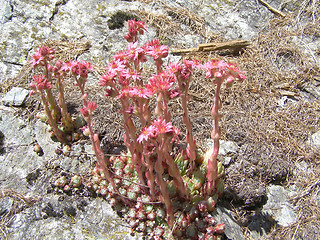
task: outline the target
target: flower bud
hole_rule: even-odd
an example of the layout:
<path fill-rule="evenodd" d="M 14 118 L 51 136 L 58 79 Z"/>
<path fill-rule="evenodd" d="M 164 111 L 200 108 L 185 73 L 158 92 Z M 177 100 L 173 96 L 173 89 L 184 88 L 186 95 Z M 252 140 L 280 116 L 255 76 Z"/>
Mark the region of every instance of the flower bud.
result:
<path fill-rule="evenodd" d="M 53 72 L 54 68 L 52 65 L 48 65 L 48 70 L 49 72 Z"/>
<path fill-rule="evenodd" d="M 231 76 L 229 76 L 226 80 L 226 87 L 228 88 L 232 86 L 235 80 L 235 78 Z"/>
<path fill-rule="evenodd" d="M 154 221 L 152 220 L 154 220 L 156 216 L 155 212 L 151 212 L 147 215 L 147 219 Z"/>
<path fill-rule="evenodd" d="M 218 172 L 217 170 L 218 175 L 222 175 L 224 172 L 224 167 L 222 163 L 223 162 L 219 162 L 217 163 L 218 167 Z"/>
<path fill-rule="evenodd" d="M 29 83 L 29 87 L 34 90 L 36 90 L 36 85 L 32 83 Z"/>
<path fill-rule="evenodd" d="M 206 201 L 201 201 L 198 205 L 199 210 L 202 212 L 207 212 L 208 210 L 208 202 Z"/>
<path fill-rule="evenodd" d="M 108 195 L 108 191 L 107 187 L 101 187 L 100 190 L 100 194 L 102 197 L 106 197 Z"/>
<path fill-rule="evenodd" d="M 215 205 L 215 201 L 211 196 L 210 199 L 209 197 L 207 201 L 208 205 L 208 209 L 210 212 L 214 210 Z"/>
<path fill-rule="evenodd" d="M 87 99 L 88 95 L 87 93 L 86 93 L 82 95 L 82 99 L 85 100 Z"/>
<path fill-rule="evenodd" d="M 90 131 L 88 127 L 89 126 L 85 126 L 79 129 L 82 130 L 84 136 L 90 136 Z"/>
<path fill-rule="evenodd" d="M 86 106 L 83 106 L 80 110 L 80 111 L 85 119 L 87 117 L 89 116 L 89 112 Z"/>
<path fill-rule="evenodd" d="M 79 140 L 81 135 L 82 134 L 77 133 L 73 133 L 72 136 L 72 140 L 75 142 Z"/>
<path fill-rule="evenodd" d="M 105 91 L 106 91 L 105 96 L 109 97 L 113 97 L 113 98 L 117 96 L 117 93 L 114 89 L 110 88 L 106 88 Z"/>
<path fill-rule="evenodd" d="M 93 189 L 93 183 L 89 182 L 86 184 L 86 187 L 89 191 Z"/>

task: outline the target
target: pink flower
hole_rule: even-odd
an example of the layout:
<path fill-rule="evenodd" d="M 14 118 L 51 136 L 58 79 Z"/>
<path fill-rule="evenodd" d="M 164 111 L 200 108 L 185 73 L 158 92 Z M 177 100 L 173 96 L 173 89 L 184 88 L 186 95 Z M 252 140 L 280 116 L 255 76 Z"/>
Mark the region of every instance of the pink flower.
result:
<path fill-rule="evenodd" d="M 176 98 L 177 97 L 181 95 L 181 91 L 177 88 L 173 89 L 169 91 L 169 95 L 170 99 Z"/>
<path fill-rule="evenodd" d="M 87 125 L 85 126 L 84 126 L 81 128 L 80 129 L 83 133 L 84 136 L 90 136 L 90 131 Z"/>
<path fill-rule="evenodd" d="M 129 30 L 129 34 L 127 34 L 124 38 L 129 42 L 133 42 L 137 41 L 137 38 L 138 34 L 143 35 L 144 31 L 147 31 L 145 27 L 145 23 L 141 21 L 131 20 L 129 20 L 128 23 Z"/>
<path fill-rule="evenodd" d="M 129 32 L 134 33 L 135 33 L 136 30 L 139 34 L 143 35 L 142 34 L 145 32 L 143 31 L 147 31 L 145 26 L 145 22 L 141 21 L 133 20 L 129 20 L 128 22 L 129 28 Z"/>
<path fill-rule="evenodd" d="M 38 76 L 34 76 L 33 79 L 36 83 L 36 89 L 40 91 L 44 90 L 45 89 L 51 89 L 52 87 L 50 82 L 42 75 L 36 75 Z M 30 84 L 29 86 L 34 89 L 35 84 Z"/>
<path fill-rule="evenodd" d="M 35 67 L 39 65 L 43 65 L 44 63 L 44 59 L 46 59 L 42 56 L 41 55 L 38 51 L 36 54 L 32 55 L 32 59 L 29 61 L 31 64 L 31 66 L 35 68 Z"/>
<path fill-rule="evenodd" d="M 161 117 L 156 120 L 154 120 L 150 126 L 144 128 L 137 139 L 138 142 L 148 141 L 150 138 L 154 138 L 158 136 L 159 135 L 167 134 L 168 133 L 172 133 L 173 135 L 172 141 L 173 140 L 174 140 L 180 132 L 179 130 L 173 127 L 171 122 L 167 123 Z"/>
<path fill-rule="evenodd" d="M 47 58 L 49 59 L 47 60 L 51 60 L 55 57 L 53 55 L 55 52 L 56 51 L 52 48 L 50 48 L 46 46 L 41 46 L 43 47 L 39 48 L 38 52 L 42 55 L 40 56 L 43 56 Z"/>
<path fill-rule="evenodd" d="M 129 42 L 133 42 L 137 40 L 133 37 L 135 36 L 132 36 L 129 32 L 128 34 L 123 37 Z"/>
<path fill-rule="evenodd" d="M 224 61 L 220 60 L 213 60 L 208 62 L 207 61 L 204 65 L 200 66 L 206 70 L 207 70 L 206 76 L 207 78 L 218 77 L 223 77 L 226 73 L 226 69 L 227 65 Z"/>
<path fill-rule="evenodd" d="M 114 79 L 116 76 L 116 74 L 111 72 L 106 72 L 105 74 L 101 76 L 99 84 L 102 86 L 108 87 L 106 86 L 111 86 L 113 81 L 114 81 Z"/>
<path fill-rule="evenodd" d="M 152 56 L 154 60 L 154 61 L 161 60 L 159 59 L 163 58 L 167 57 L 169 52 L 169 48 L 167 46 L 163 45 L 152 45 L 154 46 L 149 46 L 147 47 L 147 51 L 146 53 Z"/>
<path fill-rule="evenodd" d="M 152 125 L 148 126 L 150 127 L 145 128 L 144 127 L 142 131 L 136 140 L 140 143 L 144 141 L 148 141 L 150 139 L 148 138 L 154 137 L 155 127 Z"/>
<path fill-rule="evenodd" d="M 245 72 L 239 70 L 237 66 L 234 64 L 227 63 L 229 64 L 227 64 L 227 68 L 229 71 L 230 75 L 231 75 L 235 78 L 240 81 L 242 81 L 246 79 L 246 77 L 243 73 Z"/>
<path fill-rule="evenodd" d="M 135 98 L 136 97 L 140 98 L 144 98 L 146 99 L 152 95 L 154 93 L 148 89 L 140 87 L 132 87 L 129 91 L 130 98 L 131 97 Z"/>
<path fill-rule="evenodd" d="M 137 47 L 137 43 L 139 42 L 135 42 L 128 45 L 127 54 L 127 58 L 132 61 L 138 60 L 142 62 L 145 62 L 146 60 L 144 53 L 145 55 L 145 50 L 143 48 L 139 47 Z"/>
<path fill-rule="evenodd" d="M 31 83 L 29 83 L 29 87 L 34 90 L 36 90 L 37 89 L 35 84 Z"/>
<path fill-rule="evenodd" d="M 80 110 L 80 111 L 82 114 L 84 118 L 87 117 L 95 111 L 97 107 L 97 104 L 93 101 L 89 102 L 87 102 L 87 106 L 83 106 Z"/>
<path fill-rule="evenodd" d="M 183 62 L 185 66 L 186 67 L 191 69 L 195 69 L 193 68 L 197 67 L 201 66 L 198 60 L 183 60 Z"/>
<path fill-rule="evenodd" d="M 134 69 L 130 68 L 128 69 L 124 69 L 121 73 L 121 77 L 122 75 L 125 79 L 130 80 L 131 80 L 135 81 L 140 80 L 141 77 L 139 72 L 138 74 Z"/>
<path fill-rule="evenodd" d="M 63 71 L 67 72 L 71 71 L 72 67 L 75 67 L 73 66 L 77 65 L 77 61 L 76 61 L 72 60 L 74 61 L 69 61 L 64 64 L 63 65 L 60 70 Z"/>
<path fill-rule="evenodd" d="M 109 63 L 107 68 L 105 69 L 109 72 L 113 74 L 116 74 L 123 71 L 125 69 L 126 65 L 124 62 L 118 59 L 116 60 L 114 60 Z"/>
<path fill-rule="evenodd" d="M 168 74 L 174 74 L 181 71 L 182 69 L 182 65 L 178 63 L 171 63 L 171 61 L 167 67 L 166 67 L 168 72 L 170 73 Z"/>
<path fill-rule="evenodd" d="M 149 84 L 146 84 L 145 87 L 150 91 L 155 93 L 156 92 L 169 90 L 168 89 L 173 85 L 175 78 L 169 75 L 166 75 L 166 73 L 160 73 L 162 74 L 153 75 L 149 80 Z"/>
<path fill-rule="evenodd" d="M 114 60 L 119 60 L 124 63 L 125 63 L 126 66 L 127 58 L 127 51 L 119 51 L 116 55 L 112 57 Z"/>
<path fill-rule="evenodd" d="M 127 77 L 123 75 L 123 72 L 119 73 L 122 75 L 118 76 L 118 83 L 122 86 L 120 87 L 125 88 L 129 86 L 130 78 L 127 78 Z M 123 71 L 125 71 L 124 69 Z"/>
<path fill-rule="evenodd" d="M 246 76 L 244 74 L 240 73 L 239 73 L 237 77 L 238 81 L 242 81 L 246 79 Z"/>
<path fill-rule="evenodd" d="M 161 44 L 160 43 L 158 39 L 154 39 L 152 40 L 151 40 L 146 44 L 144 46 L 145 50 L 146 49 L 149 47 L 157 46 Z"/>
<path fill-rule="evenodd" d="M 127 98 L 129 95 L 130 97 L 130 88 L 122 88 L 120 93 L 117 97 L 118 99 Z"/>
<path fill-rule="evenodd" d="M 165 120 L 162 120 L 162 118 L 157 119 L 159 120 L 154 120 L 152 124 L 154 126 L 156 134 L 163 134 L 167 133 L 174 132 L 174 127 L 173 127 L 171 122 L 167 123 L 166 124 Z"/>
<path fill-rule="evenodd" d="M 89 112 L 87 107 L 85 106 L 83 106 L 80 110 L 80 111 L 84 118 L 89 116 Z"/>
<path fill-rule="evenodd" d="M 51 60 L 54 58 L 54 54 L 55 50 L 51 48 L 44 46 L 43 46 L 39 48 L 33 56 L 32 54 L 32 59 L 29 61 L 34 68 L 38 66 L 39 65 L 44 65 L 46 60 L 47 61 Z"/>
<path fill-rule="evenodd" d="M 92 101 L 91 101 L 87 103 L 87 107 L 88 109 L 91 113 L 95 111 L 97 107 L 97 106 L 96 102 Z"/>
<path fill-rule="evenodd" d="M 92 68 L 90 63 L 85 61 L 78 62 L 74 61 L 76 62 L 73 62 L 73 67 L 72 65 L 71 72 L 75 75 L 79 75 L 80 77 L 87 78 L 88 72 L 88 70 L 93 70 L 93 68 Z"/>

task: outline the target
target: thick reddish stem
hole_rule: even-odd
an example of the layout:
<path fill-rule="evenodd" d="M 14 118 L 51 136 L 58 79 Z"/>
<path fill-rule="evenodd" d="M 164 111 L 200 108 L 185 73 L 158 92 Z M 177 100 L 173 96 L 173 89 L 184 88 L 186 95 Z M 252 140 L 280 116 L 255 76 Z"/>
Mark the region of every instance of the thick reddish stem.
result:
<path fill-rule="evenodd" d="M 208 190 L 210 193 L 214 191 L 215 186 L 215 182 L 218 176 L 218 171 L 217 160 L 219 149 L 219 140 L 221 133 L 219 123 L 220 116 L 218 112 L 221 106 L 220 97 L 220 93 L 222 82 L 223 81 L 217 81 L 216 92 L 214 96 L 214 102 L 211 113 L 214 119 L 213 120 L 214 127 L 211 133 L 211 137 L 214 141 L 213 146 L 213 151 L 208 162 L 208 167 L 207 178 L 209 182 L 208 186 L 210 186 Z"/>

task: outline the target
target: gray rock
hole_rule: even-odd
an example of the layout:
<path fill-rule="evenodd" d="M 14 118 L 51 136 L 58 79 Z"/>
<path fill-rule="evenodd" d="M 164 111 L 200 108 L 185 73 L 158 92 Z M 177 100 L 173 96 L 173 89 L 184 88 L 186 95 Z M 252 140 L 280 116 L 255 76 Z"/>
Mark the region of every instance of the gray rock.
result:
<path fill-rule="evenodd" d="M 144 3 L 137 1 L 118 1 L 112 0 L 108 1 L 96 0 L 80 1 L 82 0 L 64 1 L 49 0 L 43 1 L 33 1 L 31 5 L 28 0 L 1 0 L 0 21 L 0 29 L 2 33 L 0 37 L 0 68 L 4 70 L 0 72 L 0 80 L 3 81 L 15 77 L 16 74 L 27 61 L 36 46 L 48 39 L 55 40 L 77 40 L 90 41 L 92 45 L 90 52 L 82 55 L 79 59 L 105 64 L 108 59 L 122 48 L 127 48 L 122 36 L 126 34 L 127 26 L 112 29 L 107 25 L 117 11 L 129 12 L 141 10 L 153 15 L 161 17 L 168 17 L 169 13 L 173 9 L 185 11 L 185 7 L 199 19 L 203 19 L 205 24 L 199 22 L 199 27 L 205 27 L 208 34 L 219 34 L 227 39 L 234 39 L 239 38 L 250 39 L 258 35 L 259 31 L 264 27 L 268 20 L 273 14 L 256 1 L 246 1 L 236 2 L 232 0 L 219 2 L 213 1 L 178 1 L 174 0 L 156 1 L 149 3 Z M 207 41 L 204 37 L 194 33 L 195 31 L 184 21 L 180 21 L 180 27 L 184 30 L 184 34 L 174 34 L 169 37 L 168 42 L 177 46 L 194 47 L 198 44 Z M 156 35 L 156 31 L 149 26 L 148 28 L 149 34 L 142 35 L 142 42 L 153 39 Z M 275 6 L 279 6 L 283 1 L 271 1 Z"/>
<path fill-rule="evenodd" d="M 317 132 L 310 136 L 306 142 L 306 144 L 312 147 L 319 148 L 320 148 L 320 131 Z"/>
<path fill-rule="evenodd" d="M 13 203 L 13 202 L 12 198 L 8 197 L 3 197 L 5 198 L 0 199 L 0 220 L 8 213 L 9 213 L 12 207 Z"/>
<path fill-rule="evenodd" d="M 230 153 L 235 154 L 238 152 L 239 148 L 239 147 L 235 142 L 231 141 L 227 141 L 221 140 L 220 143 L 219 154 L 224 155 L 226 155 Z"/>
<path fill-rule="evenodd" d="M 290 98 L 286 96 L 282 96 L 284 97 L 281 97 L 278 101 L 279 108 L 276 110 L 281 110 L 285 108 L 292 103 L 298 102 L 297 101 Z"/>
<path fill-rule="evenodd" d="M 2 102 L 5 106 L 13 106 L 18 107 L 23 105 L 28 96 L 30 91 L 23 88 L 18 87 L 14 87 L 3 97 Z"/>
<path fill-rule="evenodd" d="M 31 197 L 38 200 L 34 205 L 20 207 L 21 211 L 10 217 L 10 225 L 6 225 L 6 232 L 10 240 L 21 239 L 102 239 L 109 237 L 113 239 L 139 239 L 130 235 L 130 229 L 117 215 L 111 208 L 108 202 L 103 199 L 90 199 L 86 197 L 73 196 L 54 194 L 47 192 L 51 187 L 52 177 L 57 175 L 56 170 L 61 168 L 66 171 L 73 173 L 84 174 L 88 174 L 88 169 L 92 169 L 91 162 L 88 158 L 81 158 L 80 147 L 76 145 L 73 149 L 77 154 L 73 158 L 67 157 L 59 157 L 54 153 L 55 143 L 51 140 L 47 131 L 47 126 L 39 121 L 33 126 L 19 117 L 14 116 L 14 112 L 9 112 L 10 108 L 7 108 L 8 112 L 0 111 L 0 130 L 3 135 L 3 140 L 5 148 L 5 153 L 0 156 L 0 173 L 1 189 L 12 189 L 19 193 L 23 193 L 23 197 Z M 6 217 L 13 203 L 10 197 L 0 198 L 0 217 Z M 33 142 L 38 142 L 41 146 L 44 152 L 43 156 L 38 156 L 33 150 Z M 63 169 L 65 162 L 66 169 Z"/>
<path fill-rule="evenodd" d="M 10 226 L 6 229 L 11 240 L 26 239 L 52 239 L 56 240 L 61 239 L 73 239 L 77 240 L 92 239 L 107 239 L 105 238 L 131 240 L 139 238 L 130 236 L 130 230 L 118 217 L 105 200 L 99 199 L 89 200 L 85 198 L 81 199 L 75 199 L 71 197 L 67 197 L 61 200 L 58 196 L 48 195 L 32 206 L 15 215 L 11 222 Z"/>
<path fill-rule="evenodd" d="M 56 157 L 55 151 L 60 145 L 60 143 L 58 142 L 54 142 L 50 136 L 50 134 L 48 130 L 48 125 L 40 121 L 37 121 L 33 126 L 35 134 L 34 140 L 42 147 L 44 154 L 43 158 L 48 159 L 52 159 Z"/>
<path fill-rule="evenodd" d="M 231 165 L 230 164 L 235 157 L 238 152 L 239 148 L 239 147 L 236 143 L 232 141 L 228 141 L 220 140 L 219 143 L 220 143 L 219 150 L 219 154 L 220 160 L 223 164 L 225 166 Z M 208 140 L 207 141 L 207 145 L 206 143 L 208 149 L 212 149 L 213 147 L 213 141 L 214 140 L 210 139 Z"/>
<path fill-rule="evenodd" d="M 8 1 L 2 0 L 0 2 L 1 9 L 0 7 L 0 24 L 2 24 L 8 21 L 12 18 L 12 6 Z"/>
<path fill-rule="evenodd" d="M 268 233 L 269 233 L 274 225 L 274 221 L 270 215 L 262 213 L 259 210 L 254 213 L 255 214 L 251 217 L 251 221 L 249 225 L 248 226 L 249 231 L 250 229 L 250 234 L 252 239 L 256 239 L 261 240 L 259 239 L 264 239 L 267 234 Z"/>
<path fill-rule="evenodd" d="M 92 145 L 90 144 L 91 145 L 85 144 L 84 146 L 84 150 L 87 154 L 94 155 L 95 154 L 93 148 L 92 150 Z"/>
<path fill-rule="evenodd" d="M 223 155 L 224 156 L 230 153 L 235 154 L 238 152 L 239 148 L 239 147 L 236 143 L 232 141 L 227 141 L 221 140 L 219 141 L 220 145 L 219 150 L 219 155 Z M 208 139 L 206 143 L 208 149 L 209 149 L 213 147 L 213 141 L 212 139 Z"/>
<path fill-rule="evenodd" d="M 214 216 L 218 224 L 219 223 L 225 223 L 225 235 L 226 235 L 228 239 L 237 240 L 245 240 L 245 237 L 242 232 L 240 227 L 232 216 L 229 210 L 225 208 L 220 206 L 216 206 L 215 209 Z"/>
<path fill-rule="evenodd" d="M 267 193 L 268 199 L 267 203 L 263 206 L 263 208 L 262 212 L 271 216 L 276 220 L 278 224 L 284 227 L 288 226 L 296 221 L 296 215 L 293 209 L 293 207 L 290 203 L 288 198 L 287 195 L 288 194 L 284 187 L 275 185 L 269 185 L 267 188 Z"/>
<path fill-rule="evenodd" d="M 7 147 L 14 146 L 16 147 L 33 143 L 33 135 L 34 133 L 32 127 L 28 125 L 26 121 L 14 115 L 14 111 L 10 110 L 13 114 L 6 110 L 0 110 L 0 131 L 3 133 L 4 137 L 4 143 Z"/>

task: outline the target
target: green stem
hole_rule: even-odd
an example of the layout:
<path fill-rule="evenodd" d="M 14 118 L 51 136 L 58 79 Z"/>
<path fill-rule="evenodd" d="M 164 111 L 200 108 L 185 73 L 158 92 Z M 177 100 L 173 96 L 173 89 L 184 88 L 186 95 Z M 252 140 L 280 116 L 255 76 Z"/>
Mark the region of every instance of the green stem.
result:
<path fill-rule="evenodd" d="M 49 108 L 49 104 L 47 100 L 45 95 L 44 95 L 43 91 L 40 91 L 40 94 L 41 98 L 44 108 L 46 114 L 48 118 L 49 124 L 51 127 L 55 136 L 57 137 L 58 141 L 65 143 L 67 142 L 65 135 L 58 127 L 56 122 L 51 114 L 51 112 Z"/>
<path fill-rule="evenodd" d="M 64 126 L 66 132 L 71 132 L 75 129 L 74 128 L 73 122 L 71 116 L 68 111 L 67 106 L 65 102 L 64 93 L 64 88 L 63 86 L 61 77 L 59 75 L 57 83 L 59 94 L 58 94 L 60 109 L 61 107 L 61 112 L 62 118 L 61 120 Z"/>

